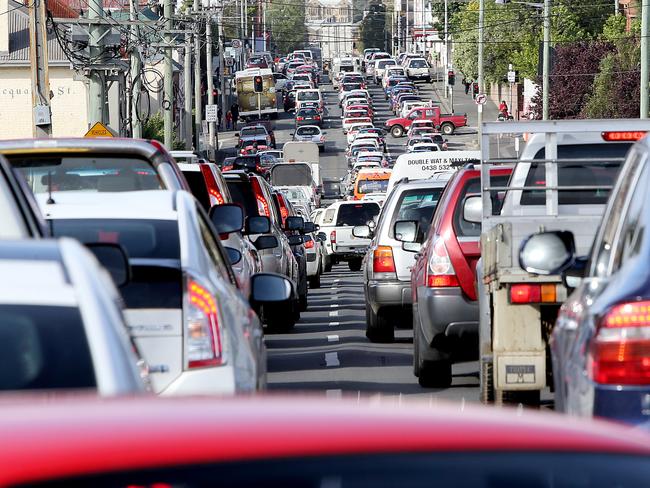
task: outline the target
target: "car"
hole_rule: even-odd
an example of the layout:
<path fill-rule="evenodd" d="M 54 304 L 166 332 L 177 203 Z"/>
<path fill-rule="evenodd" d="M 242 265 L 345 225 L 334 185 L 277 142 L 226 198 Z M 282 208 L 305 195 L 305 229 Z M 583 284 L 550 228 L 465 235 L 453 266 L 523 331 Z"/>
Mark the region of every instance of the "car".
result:
<path fill-rule="evenodd" d="M 348 131 L 353 125 L 362 123 L 365 124 L 372 125 L 372 119 L 366 116 L 359 117 L 343 118 L 342 124 L 343 134 L 347 134 Z"/>
<path fill-rule="evenodd" d="M 365 129 L 375 129 L 375 128 L 372 122 L 358 122 L 349 125 L 347 132 L 347 143 L 350 144 L 353 142 L 358 132 Z"/>
<path fill-rule="evenodd" d="M 240 140 L 248 136 L 265 136 L 267 145 L 275 149 L 276 145 L 275 135 L 271 125 L 268 121 L 258 120 L 252 120 L 240 129 L 239 133 L 235 133 L 235 137 L 238 137 Z"/>
<path fill-rule="evenodd" d="M 299 205 L 304 206 L 308 213 L 315 207 L 314 196 L 310 187 L 302 186 L 274 186 L 275 189 L 283 193 L 293 205 Z"/>
<path fill-rule="evenodd" d="M 285 112 L 288 112 L 295 111 L 296 103 L 295 98 L 296 94 L 296 90 L 290 90 L 288 91 L 287 91 L 283 98 L 283 107 Z"/>
<path fill-rule="evenodd" d="M 305 125 L 313 125 L 321 127 L 323 123 L 323 118 L 319 110 L 311 108 L 304 108 L 296 110 L 295 124 L 296 128 Z"/>
<path fill-rule="evenodd" d="M 316 125 L 304 125 L 297 127 L 293 135 L 293 140 L 303 142 L 313 142 L 317 144 L 320 151 L 324 151 L 325 145 L 325 132 L 323 132 L 320 126 Z"/>
<path fill-rule="evenodd" d="M 243 212 L 240 206 L 226 204 L 213 207 L 209 217 L 190 193 L 180 191 L 142 191 L 111 193 L 68 192 L 59 196 L 56 205 L 46 204 L 46 196 L 38 199 L 55 237 L 72 237 L 83 243 L 97 242 L 118 244 L 126 250 L 133 276 L 120 290 L 124 300 L 126 321 L 132 338 L 148 364 L 160 372 L 150 377 L 154 392 L 161 395 L 226 394 L 255 391 L 266 387 L 266 354 L 261 323 L 248 300 L 239 289 L 227 255 L 218 236 L 239 230 L 244 226 Z M 253 275 L 251 300 L 255 300 L 256 281 L 272 275 Z M 267 218 L 261 225 L 269 226 Z M 285 286 L 291 286 L 287 279 Z"/>
<path fill-rule="evenodd" d="M 1 240 L 0 243 L 0 378 L 0 391 L 46 390 L 52 392 L 59 390 L 93 391 L 102 396 L 109 396 L 144 393 L 150 387 L 147 368 L 130 342 L 120 304 L 120 296 L 111 278 L 89 249 L 72 239 Z M 93 244 L 94 252 L 105 257 L 111 264 L 119 285 L 128 279 L 128 264 L 124 253 L 118 246 Z"/>
<path fill-rule="evenodd" d="M 373 75 L 375 84 L 379 85 L 384 74 L 385 70 L 388 66 L 396 66 L 397 62 L 393 59 L 390 58 L 377 60 L 376 59 L 373 71 Z"/>
<path fill-rule="evenodd" d="M 390 178 L 391 170 L 382 168 L 365 168 L 359 170 L 355 180 L 353 194 L 353 200 L 361 200 L 366 193 L 385 193 L 388 186 L 388 182 Z"/>
<path fill-rule="evenodd" d="M 306 256 L 307 274 L 309 284 L 309 288 L 314 289 L 320 288 L 321 284 L 321 276 L 324 272 L 323 267 L 323 255 L 324 251 L 322 242 L 324 238 L 324 232 L 321 235 L 314 233 L 304 235 L 304 244 Z"/>
<path fill-rule="evenodd" d="M 521 245 L 520 264 L 526 271 L 534 269 L 542 276 L 561 274 L 563 281 L 572 291 L 560 309 L 552 331 L 550 345 L 557 410 L 574 416 L 597 417 L 648 427 L 645 403 L 650 390 L 648 383 L 648 303 L 650 298 L 647 267 L 648 243 L 644 232 L 649 219 L 648 170 L 647 156 L 650 150 L 647 135 L 629 151 L 611 193 L 599 228 L 590 249 L 577 246 L 579 234 L 570 228 L 533 234 Z M 562 184 L 600 185 L 601 165 L 592 164 L 590 168 L 581 167 L 573 176 L 565 173 Z M 580 199 L 594 201 L 607 191 L 580 191 Z M 535 261 L 533 253 L 545 243 L 549 246 Z"/>
<path fill-rule="evenodd" d="M 320 90 L 316 89 L 305 90 L 301 89 L 296 91 L 296 106 L 298 109 L 302 108 L 302 104 L 306 102 L 314 102 L 322 108 L 324 104 L 323 100 L 323 96 Z"/>
<path fill-rule="evenodd" d="M 403 218 L 413 227 L 409 232 L 397 228 L 404 223 L 395 223 L 395 233 L 400 235 L 398 240 L 417 243 L 411 250 L 411 255 L 415 257 L 411 272 L 411 295 L 413 299 L 414 360 L 414 372 L 421 386 L 449 386 L 452 380 L 451 365 L 455 361 L 477 358 L 479 311 L 475 282 L 475 266 L 480 257 L 480 240 L 481 230 L 480 219 L 476 223 L 476 212 L 472 218 L 469 206 L 477 203 L 470 198 L 481 191 L 480 170 L 469 165 L 456 171 L 451 177 L 436 209 L 432 221 L 423 228 L 423 224 L 415 219 Z M 493 167 L 490 172 L 493 186 L 506 185 L 512 171 L 510 167 Z M 493 212 L 499 212 L 499 193 L 494 191 Z"/>
<path fill-rule="evenodd" d="M 437 144 L 429 142 L 418 142 L 408 147 L 408 152 L 416 153 L 419 152 L 432 152 L 443 151 Z"/>
<path fill-rule="evenodd" d="M 323 178 L 322 189 L 322 199 L 338 199 L 341 197 L 340 184 L 340 178 Z"/>
<path fill-rule="evenodd" d="M 431 83 L 432 79 L 432 70 L 425 58 L 413 58 L 405 61 L 404 65 L 408 78 L 414 80 L 424 80 L 428 83 Z"/>
<path fill-rule="evenodd" d="M 272 198 L 273 189 L 262 176 L 239 170 L 225 173 L 224 176 L 234 202 L 243 208 L 246 222 L 256 221 L 259 216 L 268 217 L 270 225 L 261 232 L 249 232 L 250 238 L 258 248 L 264 272 L 279 274 L 288 278 L 296 290 L 299 278 L 298 264 L 283 229 L 281 216 Z M 286 331 L 291 330 L 300 316 L 297 291 L 293 301 L 288 308 L 289 312 L 281 307 L 268 307 L 264 309 L 263 319 L 269 330 L 278 330 Z M 258 240 L 261 242 L 270 241 L 275 245 L 261 250 L 257 244 Z"/>
<path fill-rule="evenodd" d="M 385 201 L 379 220 L 374 228 L 365 224 L 353 229 L 354 235 L 363 238 L 373 238 L 363 263 L 364 289 L 366 308 L 366 335 L 372 342 L 390 342 L 394 340 L 394 332 L 396 325 L 407 326 L 412 323 L 411 314 L 412 307 L 411 292 L 411 268 L 415 261 L 415 253 L 404 247 L 396 234 L 395 223 L 404 220 L 417 220 L 420 224 L 420 233 L 426 235 L 428 225 L 439 202 L 447 181 L 434 179 L 402 183 L 396 186 Z"/>

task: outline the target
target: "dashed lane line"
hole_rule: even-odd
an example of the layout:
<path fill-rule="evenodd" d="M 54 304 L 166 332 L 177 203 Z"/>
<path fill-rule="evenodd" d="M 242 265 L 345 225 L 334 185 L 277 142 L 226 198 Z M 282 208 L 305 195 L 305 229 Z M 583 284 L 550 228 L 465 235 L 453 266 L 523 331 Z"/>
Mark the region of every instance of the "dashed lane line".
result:
<path fill-rule="evenodd" d="M 332 352 L 328 353 L 325 353 L 325 357 L 326 367 L 336 367 L 340 366 L 340 363 L 337 352 Z"/>
<path fill-rule="evenodd" d="M 339 335 L 327 335 L 327 338 L 328 342 L 339 342 L 340 338 L 339 339 Z"/>

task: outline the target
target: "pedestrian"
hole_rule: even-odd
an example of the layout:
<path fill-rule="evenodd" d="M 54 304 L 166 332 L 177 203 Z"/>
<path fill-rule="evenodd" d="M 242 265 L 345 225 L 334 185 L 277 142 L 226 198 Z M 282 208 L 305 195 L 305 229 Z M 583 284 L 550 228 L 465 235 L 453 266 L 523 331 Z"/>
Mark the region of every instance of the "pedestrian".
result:
<path fill-rule="evenodd" d="M 479 86 L 478 82 L 474 82 L 472 87 L 473 89 L 473 95 L 472 93 L 473 98 L 477 98 L 476 97 L 479 93 Z"/>
<path fill-rule="evenodd" d="M 507 104 L 505 100 L 502 100 L 498 108 L 499 112 L 505 116 L 507 119 L 508 115 L 508 108 Z"/>
<path fill-rule="evenodd" d="M 230 110 L 231 110 L 233 123 L 233 128 L 236 129 L 237 127 L 238 118 L 239 114 L 239 107 L 237 103 L 233 103 Z"/>
<path fill-rule="evenodd" d="M 469 93 L 470 86 L 472 85 L 472 81 L 466 79 L 464 77 L 462 82 L 464 86 L 465 90 L 465 94 L 468 95 Z"/>
<path fill-rule="evenodd" d="M 218 126 L 218 130 L 221 130 L 222 126 L 222 120 L 223 114 L 221 106 L 219 106 L 218 109 L 218 120 L 217 122 Z"/>
<path fill-rule="evenodd" d="M 231 130 L 232 128 L 232 113 L 229 109 L 228 112 L 226 114 L 226 130 Z"/>

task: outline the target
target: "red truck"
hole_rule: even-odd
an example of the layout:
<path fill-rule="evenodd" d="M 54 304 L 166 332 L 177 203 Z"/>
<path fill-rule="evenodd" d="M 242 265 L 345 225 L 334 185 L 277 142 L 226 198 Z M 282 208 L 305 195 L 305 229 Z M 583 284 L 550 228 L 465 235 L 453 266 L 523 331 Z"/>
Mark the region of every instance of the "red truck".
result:
<path fill-rule="evenodd" d="M 400 117 L 387 120 L 385 126 L 387 131 L 389 131 L 393 137 L 402 137 L 410 127 L 413 120 L 431 120 L 435 127 L 439 127 L 440 131 L 447 136 L 453 134 L 456 129 L 467 125 L 467 115 L 442 114 L 439 106 L 432 106 L 430 107 L 419 107 L 412 109 L 406 117 Z"/>

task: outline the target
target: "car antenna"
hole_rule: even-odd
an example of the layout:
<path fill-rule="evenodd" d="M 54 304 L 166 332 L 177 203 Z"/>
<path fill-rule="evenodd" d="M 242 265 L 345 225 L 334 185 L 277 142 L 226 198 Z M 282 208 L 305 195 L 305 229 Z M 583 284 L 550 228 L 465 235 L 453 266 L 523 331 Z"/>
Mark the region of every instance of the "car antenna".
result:
<path fill-rule="evenodd" d="M 49 171 L 48 172 L 48 198 L 46 202 L 46 204 L 50 205 L 56 203 L 52 197 L 52 174 L 51 170 Z"/>

